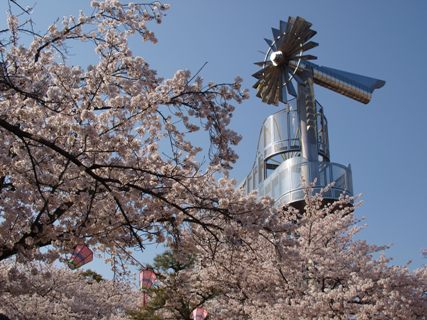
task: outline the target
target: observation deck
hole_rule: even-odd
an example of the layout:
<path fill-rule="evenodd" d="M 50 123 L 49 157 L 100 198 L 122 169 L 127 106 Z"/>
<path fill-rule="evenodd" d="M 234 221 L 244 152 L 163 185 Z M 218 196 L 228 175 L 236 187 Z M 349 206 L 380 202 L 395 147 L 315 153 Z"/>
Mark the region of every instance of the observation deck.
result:
<path fill-rule="evenodd" d="M 316 101 L 316 133 L 318 157 L 318 161 L 309 161 L 301 156 L 300 121 L 297 110 L 296 100 L 292 100 L 287 103 L 285 108 L 269 116 L 264 122 L 260 134 L 255 161 L 251 171 L 241 185 L 247 194 L 256 190 L 259 197 L 268 196 L 275 200 L 276 205 L 288 204 L 301 209 L 304 204 L 304 187 L 303 182 L 316 182 L 312 192 L 317 193 L 323 188 L 333 183 L 333 185 L 323 196 L 326 201 L 338 199 L 342 193 L 353 196 L 352 175 L 350 165 L 346 166 L 341 164 L 330 162 L 327 120 L 324 115 L 322 106 Z"/>

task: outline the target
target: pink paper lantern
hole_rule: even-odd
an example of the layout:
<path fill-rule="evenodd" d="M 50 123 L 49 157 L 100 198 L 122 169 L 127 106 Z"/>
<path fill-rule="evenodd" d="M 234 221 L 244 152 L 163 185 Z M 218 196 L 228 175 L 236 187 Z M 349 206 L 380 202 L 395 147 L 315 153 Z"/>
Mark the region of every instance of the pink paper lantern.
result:
<path fill-rule="evenodd" d="M 197 308 L 193 310 L 192 315 L 193 319 L 196 320 L 203 320 L 208 317 L 208 313 L 204 308 L 200 307 L 197 307 Z"/>
<path fill-rule="evenodd" d="M 139 278 L 140 288 L 144 288 L 148 289 L 152 287 L 156 280 L 157 280 L 156 275 L 153 270 L 150 269 L 140 270 Z"/>
<path fill-rule="evenodd" d="M 68 265 L 70 269 L 76 269 L 87 263 L 91 262 L 93 259 L 93 252 L 86 245 L 82 244 L 76 246 L 73 253 L 71 257 L 68 261 Z"/>

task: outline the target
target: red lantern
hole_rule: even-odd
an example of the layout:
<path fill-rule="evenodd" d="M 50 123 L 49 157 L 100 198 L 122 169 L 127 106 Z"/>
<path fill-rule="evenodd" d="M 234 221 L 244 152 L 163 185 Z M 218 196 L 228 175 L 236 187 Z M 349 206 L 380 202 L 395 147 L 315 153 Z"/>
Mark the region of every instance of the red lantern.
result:
<path fill-rule="evenodd" d="M 208 317 L 208 313 L 204 308 L 200 307 L 197 307 L 197 308 L 193 310 L 192 315 L 193 319 L 196 320 L 203 320 Z"/>
<path fill-rule="evenodd" d="M 73 253 L 71 258 L 68 261 L 68 265 L 70 269 L 76 269 L 87 263 L 91 262 L 93 259 L 93 253 L 86 245 L 82 244 L 76 246 Z"/>
<path fill-rule="evenodd" d="M 139 279 L 140 281 L 140 288 L 143 289 L 147 289 L 151 288 L 156 280 L 156 275 L 152 269 L 146 269 L 140 271 Z M 145 307 L 147 300 L 147 295 L 145 291 L 143 293 L 143 306 Z"/>
<path fill-rule="evenodd" d="M 152 286 L 156 280 L 156 275 L 153 270 L 150 269 L 140 270 L 139 280 L 140 284 L 140 288 L 144 288 L 148 289 L 152 287 Z"/>

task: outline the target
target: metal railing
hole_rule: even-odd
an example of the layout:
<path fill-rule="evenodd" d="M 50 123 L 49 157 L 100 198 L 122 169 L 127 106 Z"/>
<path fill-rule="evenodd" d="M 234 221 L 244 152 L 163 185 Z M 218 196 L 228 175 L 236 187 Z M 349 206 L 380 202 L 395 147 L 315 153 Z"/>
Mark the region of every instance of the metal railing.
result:
<path fill-rule="evenodd" d="M 316 178 L 316 182 L 313 189 L 314 194 L 318 192 L 323 188 L 333 183 L 333 186 L 322 196 L 327 199 L 338 199 L 342 193 L 353 195 L 351 167 L 329 162 L 307 162 L 298 157 L 289 159 L 284 162 L 278 167 L 274 171 L 271 175 L 254 189 L 251 185 L 245 183 L 246 192 L 257 190 L 259 196 L 268 196 L 274 199 L 276 203 L 293 203 L 299 201 L 304 200 L 304 181 L 311 182 Z"/>

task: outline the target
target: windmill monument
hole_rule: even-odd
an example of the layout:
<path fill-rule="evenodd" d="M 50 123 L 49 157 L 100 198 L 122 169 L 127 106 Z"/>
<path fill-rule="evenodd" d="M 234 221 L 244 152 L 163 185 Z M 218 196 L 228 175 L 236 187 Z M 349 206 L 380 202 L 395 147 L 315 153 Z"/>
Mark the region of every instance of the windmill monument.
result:
<path fill-rule="evenodd" d="M 248 193 L 254 190 L 258 191 L 259 196 L 270 196 L 279 204 L 289 204 L 301 209 L 304 204 L 304 182 L 316 182 L 313 192 L 318 192 L 322 188 L 332 183 L 332 187 L 323 197 L 328 200 L 337 200 L 342 193 L 353 195 L 351 167 L 336 163 L 330 161 L 327 120 L 323 112 L 323 107 L 316 101 L 314 93 L 314 83 L 365 104 L 369 103 L 374 90 L 383 87 L 384 81 L 318 65 L 309 61 L 318 58 L 305 52 L 319 45 L 315 42 L 310 40 L 317 32 L 311 29 L 312 24 L 300 17 L 289 17 L 288 22 L 280 21 L 280 29 L 272 28 L 273 40 L 265 39 L 268 45 L 268 50 L 264 60 L 255 64 L 262 68 L 253 75 L 257 80 L 254 87 L 257 91 L 257 95 L 264 103 L 277 105 L 282 102 L 286 108 L 266 118 L 261 130 L 255 163 L 251 171 L 242 184 L 243 189 Z"/>

